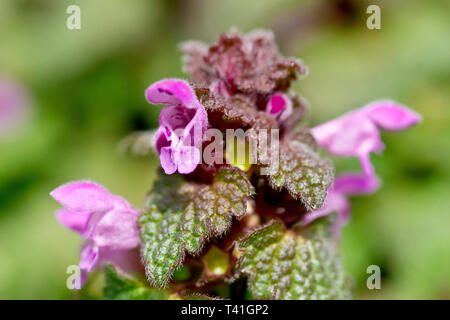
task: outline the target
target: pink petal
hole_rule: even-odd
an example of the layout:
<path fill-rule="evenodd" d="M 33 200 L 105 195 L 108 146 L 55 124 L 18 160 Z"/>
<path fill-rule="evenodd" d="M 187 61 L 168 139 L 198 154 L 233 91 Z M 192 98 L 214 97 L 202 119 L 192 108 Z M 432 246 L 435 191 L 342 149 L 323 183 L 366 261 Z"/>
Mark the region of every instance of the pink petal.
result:
<path fill-rule="evenodd" d="M 167 106 L 160 112 L 159 120 L 160 128 L 157 130 L 165 134 L 167 141 L 178 142 L 177 140 L 182 140 L 184 145 L 191 145 L 200 146 L 203 140 L 203 136 L 207 126 L 207 115 L 205 109 L 200 105 L 195 109 L 187 109 L 182 106 L 179 105 L 175 106 Z"/>
<path fill-rule="evenodd" d="M 317 142 L 329 152 L 336 156 L 353 157 L 351 156 L 360 157 L 366 155 L 372 152 L 379 152 L 383 150 L 384 146 L 380 137 L 379 128 L 390 130 L 399 130 L 404 129 L 420 121 L 421 119 L 420 115 L 411 110 L 392 101 L 382 101 L 372 103 L 365 107 L 348 113 L 340 117 L 318 126 L 314 127 L 311 131 Z"/>
<path fill-rule="evenodd" d="M 200 162 L 200 152 L 197 148 L 193 147 L 186 146 L 179 149 L 178 153 L 178 157 L 177 161 L 178 167 L 178 171 L 182 174 L 192 173 Z"/>
<path fill-rule="evenodd" d="M 164 170 L 166 174 L 173 174 L 177 169 L 177 165 L 174 160 L 173 155 L 173 151 L 171 147 L 162 147 L 160 155 L 160 159 L 161 165 Z"/>
<path fill-rule="evenodd" d="M 340 130 L 342 126 L 342 116 L 317 126 L 313 127 L 310 131 L 313 136 L 318 144 L 325 148 L 331 143 L 333 138 Z"/>
<path fill-rule="evenodd" d="M 149 87 L 146 92 L 148 100 L 152 102 L 163 103 L 169 103 L 169 105 L 162 109 L 159 118 L 159 122 L 160 126 L 157 132 L 157 138 L 155 146 L 160 154 L 160 159 L 161 165 L 167 174 L 172 174 L 178 169 L 180 173 L 188 173 L 192 172 L 200 161 L 199 151 L 191 148 L 201 146 L 208 123 L 206 111 L 203 106 L 199 103 L 193 91 L 187 82 L 182 80 L 170 79 L 158 82 Z"/>
<path fill-rule="evenodd" d="M 163 127 L 159 127 L 155 134 L 153 139 L 154 139 L 153 145 L 157 152 L 160 153 L 160 151 L 162 148 L 170 145 L 170 141 L 166 138 Z"/>
<path fill-rule="evenodd" d="M 92 182 L 86 181 L 80 181 L 78 182 L 74 182 L 63 185 L 52 191 L 50 194 L 53 198 L 69 209 L 79 212 L 100 212 L 109 210 L 113 208 L 114 198 L 105 188 Z"/>
<path fill-rule="evenodd" d="M 95 231 L 96 226 L 107 212 L 95 212 L 91 214 L 87 222 L 85 229 L 81 235 L 81 236 L 87 238 L 85 239 L 90 239 Z"/>
<path fill-rule="evenodd" d="M 88 213 L 83 213 L 77 212 L 70 210 L 65 209 L 61 209 L 56 212 L 56 217 L 61 224 L 72 230 L 77 232 L 82 233 L 85 231 L 90 214 Z"/>
<path fill-rule="evenodd" d="M 286 109 L 287 101 L 284 94 L 280 93 L 276 93 L 271 96 L 269 100 L 265 111 L 271 115 L 277 115 Z"/>
<path fill-rule="evenodd" d="M 347 198 L 342 194 L 333 190 L 329 190 L 324 204 L 322 208 L 308 213 L 303 217 L 301 221 L 301 225 L 307 225 L 318 218 L 323 217 L 330 214 L 334 212 L 338 212 L 338 220 L 342 223 L 347 221 L 349 216 L 350 210 L 350 204 Z"/>
<path fill-rule="evenodd" d="M 161 128 L 167 128 L 167 131 L 163 131 L 169 139 L 171 135 L 176 129 L 182 129 L 186 127 L 192 120 L 195 114 L 195 110 L 191 109 L 189 113 L 185 111 L 182 105 L 170 105 L 163 108 L 160 113 L 159 118 L 159 124 Z"/>
<path fill-rule="evenodd" d="M 280 121 L 284 121 L 285 120 L 292 114 L 293 108 L 291 99 L 285 94 L 280 92 L 278 92 L 273 94 L 270 98 L 266 108 L 266 112 L 275 117 L 279 116 L 280 114 Z"/>
<path fill-rule="evenodd" d="M 138 210 L 133 207 L 128 201 L 123 198 L 119 196 L 115 196 L 115 198 L 114 205 L 115 209 L 127 211 L 132 212 L 136 212 L 134 213 L 138 214 Z"/>
<path fill-rule="evenodd" d="M 86 270 L 88 272 L 92 271 L 93 269 L 96 265 L 98 260 L 99 252 L 99 248 L 91 241 L 87 241 L 83 246 L 81 252 L 81 259 L 79 265 L 80 269 Z"/>
<path fill-rule="evenodd" d="M 192 146 L 200 146 L 202 142 L 204 137 L 204 133 L 208 125 L 207 114 L 203 106 L 199 106 L 196 111 L 191 121 L 187 125 L 184 129 L 182 136 L 183 143 Z"/>
<path fill-rule="evenodd" d="M 82 287 L 86 283 L 88 275 L 94 268 L 101 268 L 107 264 L 113 264 L 120 272 L 139 273 L 144 274 L 145 272 L 141 263 L 140 254 L 140 248 L 135 248 L 128 250 L 117 250 L 106 247 L 99 247 L 95 248 L 88 244 L 82 248 L 82 260 L 79 265 L 81 270 L 81 276 L 80 283 Z M 91 258 L 95 255 L 94 259 Z"/>
<path fill-rule="evenodd" d="M 138 212 L 137 210 L 124 211 L 115 209 L 105 214 L 96 225 L 91 236 L 97 246 L 102 247 L 109 247 L 112 249 L 128 249 L 136 247 L 140 244 L 140 240 L 137 222 Z"/>
<path fill-rule="evenodd" d="M 393 101 L 376 101 L 365 107 L 367 114 L 377 125 L 386 130 L 396 131 L 405 129 L 421 121 L 421 116 L 414 111 L 404 106 Z"/>
<path fill-rule="evenodd" d="M 136 248 L 127 250 L 117 250 L 105 247 L 99 249 L 99 261 L 97 265 L 100 267 L 106 264 L 112 264 L 122 272 L 139 272 L 144 273 L 143 267 L 141 263 L 140 253 L 140 249 Z"/>
<path fill-rule="evenodd" d="M 87 277 L 88 273 L 85 269 L 81 269 L 81 273 L 80 286 L 83 287 L 87 280 Z"/>
<path fill-rule="evenodd" d="M 332 189 L 343 194 L 348 195 L 366 194 L 374 192 L 379 188 L 379 180 L 374 176 L 365 176 L 358 174 L 344 174 L 338 177 L 335 181 Z"/>
<path fill-rule="evenodd" d="M 157 82 L 150 86 L 146 91 L 146 97 L 148 101 L 152 103 L 165 104 L 165 103 L 175 105 L 180 104 L 185 106 L 189 108 L 195 108 L 197 105 L 197 99 L 194 92 L 186 81 L 177 79 L 165 79 Z"/>
<path fill-rule="evenodd" d="M 384 145 L 381 140 L 379 130 L 375 124 L 363 113 L 357 110 L 311 129 L 311 132 L 318 144 L 326 149 L 330 153 L 336 156 L 349 157 L 358 157 L 373 152 L 378 152 L 384 149 Z"/>

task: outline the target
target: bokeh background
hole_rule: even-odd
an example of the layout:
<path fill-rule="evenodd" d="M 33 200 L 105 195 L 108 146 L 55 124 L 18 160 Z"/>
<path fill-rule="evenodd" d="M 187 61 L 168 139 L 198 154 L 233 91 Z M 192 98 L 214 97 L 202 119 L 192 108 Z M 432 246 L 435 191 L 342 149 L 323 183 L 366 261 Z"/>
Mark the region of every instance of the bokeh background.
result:
<path fill-rule="evenodd" d="M 78 263 L 81 238 L 58 224 L 53 213 L 59 206 L 48 194 L 54 187 L 71 180 L 93 179 L 140 208 L 145 193 L 151 186 L 158 160 L 155 156 L 135 157 L 120 154 L 117 147 L 118 141 L 131 132 L 155 127 L 160 108 L 147 104 L 144 98 L 144 89 L 153 82 L 166 77 L 186 77 L 181 70 L 181 55 L 177 48 L 179 41 L 194 39 L 213 42 L 221 32 L 235 26 L 246 32 L 257 27 L 273 29 L 283 54 L 299 57 L 309 66 L 309 76 L 296 83 L 293 89 L 307 99 L 311 106 L 307 121 L 312 126 L 379 98 L 393 98 L 423 114 L 423 123 L 405 132 L 382 134 L 387 147 L 383 155 L 373 157 L 377 172 L 384 184 L 375 195 L 352 199 L 353 217 L 343 231 L 342 250 L 346 269 L 355 279 L 355 298 L 363 299 L 450 299 L 450 63 L 450 1 L 391 0 L 387 1 L 209 0 L 69 0 L 0 0 L 0 77 L 7 77 L 23 87 L 29 102 L 22 123 L 0 135 L 0 299 L 51 299 L 98 298 L 101 292 L 102 277 L 99 273 L 80 294 L 66 289 L 66 266 Z M 382 272 L 382 289 L 370 291 L 366 287 L 366 267 L 373 264 L 380 265 Z M 81 30 L 68 30 L 66 7 L 75 3 L 81 7 Z M 367 30 L 368 4 L 378 4 L 381 8 L 381 30 Z M 359 168 L 356 159 L 336 159 L 337 172 Z"/>

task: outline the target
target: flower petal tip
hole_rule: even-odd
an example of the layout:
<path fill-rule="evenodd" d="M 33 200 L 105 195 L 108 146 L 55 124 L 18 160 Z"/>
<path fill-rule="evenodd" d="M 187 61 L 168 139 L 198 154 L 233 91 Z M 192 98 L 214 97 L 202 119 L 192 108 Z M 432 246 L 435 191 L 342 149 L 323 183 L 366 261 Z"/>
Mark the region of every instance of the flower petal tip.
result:
<path fill-rule="evenodd" d="M 409 127 L 419 123 L 422 121 L 422 116 L 415 111 L 397 102 L 390 100 L 379 100 L 371 103 L 365 107 L 367 114 L 371 120 L 375 122 L 379 126 L 383 129 L 392 131 L 396 131 L 403 130 Z"/>
<path fill-rule="evenodd" d="M 160 104 L 183 104 L 189 107 L 194 107 L 193 105 L 196 100 L 195 94 L 189 85 L 187 81 L 180 79 L 165 79 L 157 82 L 151 85 L 146 89 L 145 94 L 146 98 L 149 103 Z"/>
<path fill-rule="evenodd" d="M 109 210 L 112 206 L 113 196 L 103 187 L 90 181 L 78 181 L 65 184 L 53 190 L 50 194 L 54 199 L 69 209 L 79 212 L 89 212 Z"/>

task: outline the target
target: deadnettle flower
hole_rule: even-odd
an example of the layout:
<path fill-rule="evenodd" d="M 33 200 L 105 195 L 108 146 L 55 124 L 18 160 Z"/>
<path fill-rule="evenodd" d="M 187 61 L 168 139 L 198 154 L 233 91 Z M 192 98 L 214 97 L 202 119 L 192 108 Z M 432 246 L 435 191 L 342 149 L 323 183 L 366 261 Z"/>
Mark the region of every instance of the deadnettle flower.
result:
<path fill-rule="evenodd" d="M 279 119 L 280 122 L 284 122 L 292 113 L 293 109 L 293 105 L 291 99 L 284 93 L 280 92 L 276 92 L 270 96 L 269 100 L 266 107 L 266 112 L 272 116 Z"/>
<path fill-rule="evenodd" d="M 384 145 L 381 140 L 380 129 L 392 131 L 400 131 L 421 121 L 421 116 L 408 108 L 392 101 L 376 101 L 366 106 L 323 124 L 312 128 L 311 132 L 318 144 L 323 147 L 330 153 L 339 157 L 359 157 L 363 171 L 366 176 L 370 176 L 373 172 L 373 168 L 370 162 L 370 152 L 380 152 L 384 149 Z"/>
<path fill-rule="evenodd" d="M 352 111 L 345 115 L 314 128 L 310 131 L 318 143 L 334 156 L 347 157 L 359 157 L 362 168 L 363 174 L 344 174 L 337 178 L 328 192 L 324 205 L 321 209 L 308 213 L 301 222 L 305 225 L 320 217 L 337 211 L 338 216 L 334 228 L 334 232 L 338 236 L 341 226 L 347 222 L 350 214 L 350 204 L 347 196 L 372 193 L 378 189 L 379 181 L 375 174 L 374 168 L 370 161 L 370 152 L 381 152 L 385 147 L 381 140 L 380 129 L 395 131 L 402 130 L 417 123 L 422 119 L 420 115 L 404 106 L 392 101 L 376 101 L 358 110 Z"/>
<path fill-rule="evenodd" d="M 56 216 L 61 223 L 70 229 L 77 232 L 86 239 L 81 250 L 81 259 L 79 265 L 82 272 L 82 283 L 86 280 L 87 273 L 93 270 L 95 266 L 100 266 L 106 263 L 111 263 L 125 271 L 136 269 L 134 265 L 136 249 L 140 244 L 139 233 L 137 223 L 138 211 L 123 198 L 110 194 L 106 189 L 99 185 L 88 181 L 80 181 L 63 185 L 54 190 L 50 194 L 53 198 L 62 204 L 65 208 L 57 211 Z"/>
<path fill-rule="evenodd" d="M 161 104 L 168 104 L 161 112 L 159 118 L 159 127 L 155 135 L 155 147 L 160 156 L 161 165 L 166 174 L 171 174 L 177 171 L 183 174 L 191 173 L 201 161 L 201 154 L 200 150 L 204 134 L 208 124 L 207 115 L 204 107 L 200 103 L 190 85 L 185 80 L 171 79 L 167 79 L 155 83 L 146 90 L 146 98 L 150 103 Z"/>

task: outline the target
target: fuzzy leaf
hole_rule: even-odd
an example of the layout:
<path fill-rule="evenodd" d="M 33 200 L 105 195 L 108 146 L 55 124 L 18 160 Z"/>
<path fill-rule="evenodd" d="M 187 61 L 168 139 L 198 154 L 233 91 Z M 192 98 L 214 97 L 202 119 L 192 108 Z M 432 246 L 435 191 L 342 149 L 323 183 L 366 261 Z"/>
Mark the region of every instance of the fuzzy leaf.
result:
<path fill-rule="evenodd" d="M 237 265 L 237 275 L 243 274 L 248 276 L 248 283 L 249 287 L 254 299 L 343 299 L 350 298 L 349 280 L 343 271 L 330 230 L 330 225 L 322 220 L 315 223 L 308 229 L 299 231 L 286 230 L 281 221 L 271 220 L 269 223 L 250 234 L 238 244 L 238 251 L 240 255 Z"/>
<path fill-rule="evenodd" d="M 146 207 L 138 220 L 141 226 L 142 256 L 146 266 L 146 271 L 150 282 L 158 286 L 165 286 L 172 275 L 175 268 L 181 265 L 184 260 L 186 252 L 192 255 L 197 255 L 208 238 L 220 236 L 227 232 L 231 225 L 232 217 L 240 218 L 245 215 L 247 198 L 253 195 L 254 191 L 252 186 L 245 175 L 238 169 L 228 167 L 223 169 L 216 175 L 212 184 L 208 185 L 185 182 L 180 175 L 164 175 L 160 176 L 146 200 Z"/>
<path fill-rule="evenodd" d="M 183 296 L 184 297 L 178 298 L 181 300 L 223 300 L 222 298 L 199 293 L 193 293 L 185 292 Z"/>
<path fill-rule="evenodd" d="M 160 289 L 147 287 L 143 284 L 132 279 L 127 278 L 119 275 L 111 265 L 107 265 L 105 268 L 106 280 L 106 285 L 104 289 L 105 298 L 112 300 L 164 300 L 169 297 L 169 293 L 165 291 Z"/>
<path fill-rule="evenodd" d="M 190 74 L 194 80 L 209 85 L 215 81 L 221 81 L 233 94 L 238 93 L 266 95 L 276 91 L 286 91 L 289 87 L 291 82 L 296 79 L 298 75 L 305 75 L 307 70 L 303 63 L 297 59 L 284 57 L 280 55 L 272 32 L 264 30 L 257 30 L 245 35 L 236 30 L 221 34 L 217 43 L 209 46 L 203 43 L 190 41 L 180 46 L 184 53 L 184 70 Z"/>
<path fill-rule="evenodd" d="M 322 158 L 316 153 L 317 146 L 312 136 L 304 129 L 301 129 L 284 138 L 284 142 L 280 143 L 279 156 L 279 168 L 270 167 L 268 178 L 269 182 L 273 188 L 277 189 L 286 188 L 289 193 L 296 199 L 300 199 L 309 210 L 314 210 L 318 209 L 322 206 L 326 196 L 328 187 L 332 184 L 334 177 L 334 172 L 332 163 L 328 159 Z"/>
<path fill-rule="evenodd" d="M 106 284 L 104 291 L 105 298 L 109 300 L 214 300 L 218 299 L 207 295 L 203 295 L 198 293 L 191 293 L 182 291 L 177 293 L 171 293 L 167 290 L 149 287 L 137 281 L 121 275 L 117 273 L 113 266 L 107 265 L 105 268 L 106 280 Z"/>
<path fill-rule="evenodd" d="M 189 74 L 197 81 L 210 83 L 216 79 L 216 77 L 212 68 L 208 66 L 204 60 L 208 53 L 209 47 L 207 44 L 200 41 L 187 41 L 180 44 L 180 50 L 184 53 L 183 60 L 183 71 Z"/>
<path fill-rule="evenodd" d="M 253 101 L 242 95 L 235 95 L 229 98 L 226 98 L 214 93 L 207 87 L 196 84 L 193 84 L 197 97 L 208 113 L 208 120 L 211 125 L 216 128 L 223 129 L 236 127 L 239 128 L 267 129 L 278 128 L 276 120 L 267 113 L 263 111 L 258 110 Z"/>

